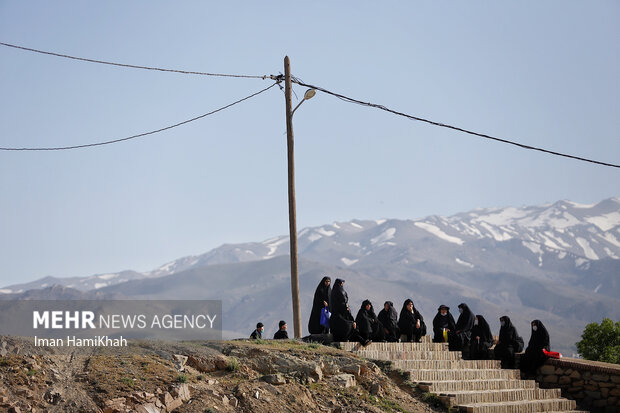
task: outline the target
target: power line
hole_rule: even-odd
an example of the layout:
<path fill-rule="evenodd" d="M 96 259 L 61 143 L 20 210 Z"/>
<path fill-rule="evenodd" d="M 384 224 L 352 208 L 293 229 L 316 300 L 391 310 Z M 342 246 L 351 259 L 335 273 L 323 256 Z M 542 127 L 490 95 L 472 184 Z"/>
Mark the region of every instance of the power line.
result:
<path fill-rule="evenodd" d="M 301 86 L 315 89 L 336 97 L 346 102 L 375 108 L 413 120 L 424 122 L 432 125 L 450 129 L 491 140 L 516 146 L 524 149 L 533 150 L 553 155 L 610 167 L 620 168 L 620 165 L 595 160 L 545 149 L 489 135 L 411 115 L 391 109 L 383 105 L 358 100 L 320 87 L 305 83 L 292 75 L 292 81 Z M 138 69 L 150 70 L 195 75 L 226 77 L 236 78 L 271 79 L 277 82 L 257 93 L 258 94 L 269 89 L 282 81 L 282 75 L 262 75 L 264 76 L 214 73 L 181 70 L 135 65 L 104 61 L 73 56 L 46 51 L 0 42 L 0 45 L 13 48 L 48 55 L 81 61 Z M 108 144 L 131 139 L 155 133 L 199 119 L 210 114 L 210 113 L 162 129 L 113 141 L 68 147 L 52 148 L 0 148 L 0 150 L 52 150 L 71 149 Z M 216 111 L 223 110 L 229 105 Z M 255 96 L 255 94 L 241 100 Z"/>
<path fill-rule="evenodd" d="M 249 99 L 269 90 L 280 83 L 276 82 L 271 85 L 257 92 L 231 103 L 217 109 L 196 117 L 159 129 L 123 138 L 107 141 L 87 144 L 59 147 L 46 147 L 22 148 L 0 147 L 0 150 L 5 151 L 52 151 L 67 150 L 91 147 L 100 146 L 126 141 L 169 130 L 188 123 L 195 121 L 224 110 Z"/>
<path fill-rule="evenodd" d="M 249 75 L 231 74 L 213 73 L 172 69 L 136 65 L 113 62 L 79 57 L 41 50 L 0 42 L 0 45 L 8 47 L 41 54 L 55 56 L 80 61 L 109 65 L 128 68 L 149 70 L 165 72 L 169 72 L 192 75 L 212 76 L 221 77 L 241 78 L 258 79 L 267 79 L 278 80 L 279 76 L 269 75 L 265 75 L 261 76 L 257 75 Z"/>
<path fill-rule="evenodd" d="M 424 122 L 432 125 L 450 129 L 476 136 L 516 146 L 525 149 L 538 151 L 549 154 L 605 166 L 616 168 L 620 168 L 620 165 L 616 164 L 608 163 L 586 158 L 553 151 L 508 140 L 450 125 L 430 120 L 411 115 L 394 110 L 382 105 L 368 102 L 364 102 L 320 87 L 304 83 L 300 79 L 292 77 L 293 82 L 303 87 L 311 88 L 336 97 L 346 102 L 379 109 L 387 112 L 413 120 Z"/>

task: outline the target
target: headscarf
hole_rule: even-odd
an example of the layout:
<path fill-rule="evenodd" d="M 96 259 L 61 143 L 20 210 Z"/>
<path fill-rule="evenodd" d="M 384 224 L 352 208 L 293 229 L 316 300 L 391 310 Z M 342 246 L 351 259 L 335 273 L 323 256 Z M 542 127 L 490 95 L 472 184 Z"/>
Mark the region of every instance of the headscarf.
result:
<path fill-rule="evenodd" d="M 475 325 L 472 330 L 472 340 L 477 336 L 479 336 L 481 342 L 493 342 L 493 336 L 490 327 L 488 323 L 482 315 L 477 315 L 475 316 L 478 320 L 478 325 Z"/>
<path fill-rule="evenodd" d="M 318 308 L 323 308 L 323 301 L 327 302 L 329 307 L 332 289 L 331 284 L 329 286 L 325 286 L 325 281 L 328 280 L 331 282 L 331 279 L 329 276 L 324 276 L 320 283 L 318 285 L 315 291 L 314 297 L 313 306 L 318 306 Z"/>
<path fill-rule="evenodd" d="M 408 312 L 408 311 L 407 307 L 409 303 L 413 304 L 412 309 L 413 313 L 415 313 L 415 306 L 412 300 L 410 299 L 406 299 L 403 304 L 401 311 L 401 315 L 404 311 Z"/>
<path fill-rule="evenodd" d="M 348 300 L 348 296 L 343 286 L 344 280 L 340 279 L 336 279 L 334 286 L 331 293 L 330 302 L 332 313 L 340 314 L 344 314 L 347 312 Z"/>
<path fill-rule="evenodd" d="M 387 300 L 384 304 L 384 308 L 386 303 L 390 306 L 387 312 L 386 312 L 385 309 L 381 310 L 380 313 L 382 312 L 386 313 L 386 319 L 393 323 L 395 325 L 396 325 L 398 318 L 398 313 L 394 307 L 393 302 Z"/>
<path fill-rule="evenodd" d="M 531 337 L 528 344 L 528 348 L 539 350 L 545 349 L 550 352 L 550 340 L 549 335 L 547 330 L 543 324 L 540 320 L 533 320 L 532 323 L 537 326 L 537 330 L 535 331 L 532 329 Z"/>
<path fill-rule="evenodd" d="M 462 303 L 457 307 L 463 310 L 458 319 L 455 328 L 458 331 L 469 331 L 473 328 L 474 324 L 474 315 L 469 308 L 466 303 Z"/>
<path fill-rule="evenodd" d="M 357 325 L 357 327 L 362 334 L 366 335 L 372 332 L 372 323 L 376 318 L 374 311 L 372 307 L 372 303 L 367 299 L 362 302 L 362 303 L 355 320 Z M 370 309 L 366 309 L 366 305 L 370 305 Z"/>
<path fill-rule="evenodd" d="M 440 335 L 441 329 L 446 327 L 452 331 L 456 330 L 455 329 L 455 324 L 456 324 L 452 315 L 450 312 L 450 307 L 442 304 L 437 310 L 437 314 L 435 316 L 433 320 L 433 327 L 436 335 Z M 447 309 L 447 314 L 444 316 L 441 315 L 441 309 Z"/>
<path fill-rule="evenodd" d="M 499 337 L 499 341 L 506 345 L 510 345 L 514 343 L 517 337 L 517 332 L 510 319 L 507 315 L 500 317 L 500 321 L 504 321 L 504 325 L 500 329 Z"/>
<path fill-rule="evenodd" d="M 371 313 L 374 317 L 374 309 L 370 300 L 367 299 L 363 301 L 361 305 L 360 310 L 363 310 L 367 312 L 367 314 L 371 315 Z M 366 305 L 370 305 L 370 309 L 368 310 L 365 309 Z"/>
<path fill-rule="evenodd" d="M 414 304 L 411 313 L 407 308 L 408 304 L 414 302 L 410 299 L 406 299 L 404 303 L 400 313 L 399 320 L 398 324 L 402 331 L 406 331 L 409 329 L 414 327 L 416 323 L 416 319 L 419 319 L 421 323 L 424 322 L 421 315 L 416 309 Z"/>

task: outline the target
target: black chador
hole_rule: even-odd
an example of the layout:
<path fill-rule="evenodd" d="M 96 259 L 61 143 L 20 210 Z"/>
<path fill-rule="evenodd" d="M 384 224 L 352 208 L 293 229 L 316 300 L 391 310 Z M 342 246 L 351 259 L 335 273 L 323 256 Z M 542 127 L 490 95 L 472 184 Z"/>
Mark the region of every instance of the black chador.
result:
<path fill-rule="evenodd" d="M 469 359 L 478 360 L 485 360 L 489 359 L 489 350 L 493 344 L 493 336 L 488 323 L 482 315 L 476 315 L 474 325 L 471 331 L 471 338 Z"/>
<path fill-rule="evenodd" d="M 494 349 L 495 360 L 501 360 L 502 368 L 514 368 L 515 360 L 515 352 L 519 352 L 522 351 L 522 340 L 513 324 L 508 316 L 503 316 L 499 318 L 501 325 L 498 342 Z"/>
<path fill-rule="evenodd" d="M 459 317 L 455 326 L 455 331 L 449 334 L 449 349 L 452 351 L 456 351 L 465 349 L 469 350 L 469 345 L 471 334 L 471 330 L 474 325 L 474 315 L 465 303 L 462 303 L 458 306 L 460 313 Z"/>
<path fill-rule="evenodd" d="M 330 298 L 330 304 L 332 307 L 332 314 L 330 320 L 330 330 L 333 335 L 334 341 L 342 342 L 349 341 L 357 341 L 365 345 L 368 341 L 361 337 L 357 329 L 348 305 L 348 296 L 344 288 L 344 280 L 336 279 Z"/>
<path fill-rule="evenodd" d="M 385 335 L 385 339 L 390 342 L 397 342 L 400 336 L 400 332 L 398 326 L 398 314 L 393 305 L 392 301 L 386 301 L 384 304 L 384 308 L 380 311 L 378 315 L 378 319 L 382 324 L 384 329 Z"/>
<path fill-rule="evenodd" d="M 441 304 L 437 311 L 437 315 L 433 318 L 433 334 L 434 332 L 433 342 L 445 342 L 444 335 L 443 336 L 444 329 L 448 332 L 455 332 L 455 322 L 453 317 L 450 311 L 450 307 Z"/>
<path fill-rule="evenodd" d="M 406 341 L 410 342 L 412 341 L 419 342 L 422 336 L 426 335 L 426 329 L 422 315 L 419 312 L 415 307 L 411 299 L 407 299 L 404 303 L 400 313 L 398 324 L 401 334 L 406 335 Z"/>
<path fill-rule="evenodd" d="M 520 369 L 525 373 L 533 375 L 540 366 L 544 363 L 547 357 L 542 350 L 550 351 L 550 338 L 547 330 L 540 320 L 535 320 L 531 322 L 531 337 L 530 339 L 524 355 L 521 359 Z"/>
<path fill-rule="evenodd" d="M 357 314 L 355 321 L 360 334 L 364 339 L 378 341 L 385 341 L 385 335 L 382 324 L 378 319 L 374 311 L 372 304 L 369 300 L 364 300 Z"/>
<path fill-rule="evenodd" d="M 332 291 L 331 284 L 331 277 L 324 276 L 315 291 L 312 308 L 308 325 L 308 330 L 310 334 L 323 334 L 328 333 L 329 328 L 326 328 L 320 324 L 321 316 L 321 312 L 326 306 L 329 307 L 330 297 Z"/>
<path fill-rule="evenodd" d="M 348 295 L 344 289 L 344 285 L 345 281 L 341 279 L 336 279 L 330 295 L 330 300 L 329 302 L 332 315 L 337 314 L 343 314 L 348 312 Z"/>

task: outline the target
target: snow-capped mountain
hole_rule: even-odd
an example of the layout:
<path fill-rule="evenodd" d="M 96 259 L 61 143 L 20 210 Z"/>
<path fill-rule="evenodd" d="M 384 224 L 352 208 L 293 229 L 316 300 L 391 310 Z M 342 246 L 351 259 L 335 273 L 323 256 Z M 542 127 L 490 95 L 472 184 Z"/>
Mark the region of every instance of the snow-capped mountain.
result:
<path fill-rule="evenodd" d="M 478 209 L 448 217 L 432 216 L 417 220 L 355 220 L 302 229 L 298 235 L 299 255 L 311 260 L 337 266 L 359 268 L 384 264 L 412 265 L 433 262 L 442 266 L 466 271 L 475 269 L 519 272 L 526 267 L 531 271 L 533 266 L 542 272 L 557 271 L 578 272 L 589 267 L 592 262 L 607 259 L 620 260 L 620 198 L 610 198 L 597 204 L 583 205 L 568 201 L 559 201 L 551 205 Z M 4 287 L 0 292 L 13 293 L 59 284 L 84 291 L 102 288 L 132 280 L 164 276 L 203 266 L 263 260 L 289 254 L 289 236 L 279 236 L 264 241 L 239 244 L 225 244 L 202 255 L 185 257 L 165 264 L 147 273 L 128 271 L 84 277 L 62 278 L 48 277 L 29 283 Z"/>
<path fill-rule="evenodd" d="M 607 317 L 620 320 L 620 198 L 611 198 L 594 205 L 582 205 L 567 201 L 541 206 L 479 209 L 449 217 L 432 216 L 417 220 L 354 220 L 304 229 L 298 233 L 302 318 L 306 322 L 315 286 L 325 274 L 345 279 L 353 312 L 364 298 L 372 299 L 377 309 L 385 299 L 399 303 L 410 297 L 430 323 L 439 303 L 455 306 L 466 301 L 474 312 L 486 315 L 497 335 L 499 315 L 510 315 L 527 342 L 529 323 L 533 318 L 544 320 L 552 336 L 552 348 L 571 354 L 585 324 Z M 63 296 L 106 297 L 140 299 L 222 299 L 225 329 L 230 337 L 244 336 L 259 319 L 274 330 L 279 319 L 291 320 L 289 241 L 288 236 L 279 236 L 265 241 L 221 246 L 202 255 L 181 258 L 146 273 L 127 272 L 69 279 L 45 278 L 31 283 L 6 287 L 2 299 L 45 297 L 51 284 L 59 284 L 79 291 L 63 291 Z M 43 288 L 38 293 L 17 292 Z"/>
<path fill-rule="evenodd" d="M 459 270 L 508 270 L 519 272 L 527 267 L 537 267 L 536 272 L 578 272 L 589 267 L 593 262 L 605 259 L 620 260 L 620 199 L 612 198 L 593 205 L 583 205 L 568 201 L 558 201 L 552 205 L 480 209 L 447 217 L 433 216 L 418 220 L 388 220 L 339 222 L 319 227 L 302 229 L 298 235 L 299 254 L 304 258 L 337 266 L 359 268 L 383 264 L 412 265 L 431 262 Z M 148 274 L 160 276 L 207 265 L 263 260 L 289 254 L 289 236 L 280 236 L 257 243 L 224 245 L 200 256 L 182 258 Z"/>

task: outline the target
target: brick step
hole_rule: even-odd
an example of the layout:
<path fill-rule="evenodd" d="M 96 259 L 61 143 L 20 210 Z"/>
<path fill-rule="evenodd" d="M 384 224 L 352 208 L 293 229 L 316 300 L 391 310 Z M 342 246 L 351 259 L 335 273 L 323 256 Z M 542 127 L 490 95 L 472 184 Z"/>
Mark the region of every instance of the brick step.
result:
<path fill-rule="evenodd" d="M 337 344 L 342 350 L 351 351 L 369 350 L 376 351 L 444 351 L 448 349 L 447 343 L 435 343 L 429 342 L 413 343 L 409 342 L 399 343 L 391 343 L 373 342 L 364 347 L 360 343 L 354 342 L 343 342 Z"/>
<path fill-rule="evenodd" d="M 354 353 L 358 355 L 369 359 L 388 360 L 462 360 L 461 352 L 451 351 L 387 351 L 361 350 Z"/>
<path fill-rule="evenodd" d="M 443 392 L 439 394 L 446 404 L 450 406 L 480 403 L 489 403 L 510 402 L 528 400 L 550 399 L 561 398 L 561 389 L 546 389 L 534 388 L 532 389 L 514 389 L 492 390 L 465 391 Z"/>
<path fill-rule="evenodd" d="M 575 408 L 576 404 L 574 400 L 555 398 L 557 399 L 552 399 L 528 400 L 509 402 L 485 403 L 475 403 L 456 406 L 459 412 L 466 413 L 523 413 L 546 412 L 554 411 L 571 410 Z"/>
<path fill-rule="evenodd" d="M 516 380 L 520 379 L 520 370 L 488 369 L 468 369 L 446 370 L 422 369 L 418 370 L 412 370 L 408 371 L 411 381 L 432 381 L 455 380 L 473 380 L 482 381 L 496 379 Z"/>
<path fill-rule="evenodd" d="M 420 342 L 425 343 L 432 343 L 432 336 L 427 334 L 428 335 L 422 336 Z M 402 342 L 406 342 L 406 335 L 401 335 L 400 337 L 400 341 Z"/>
<path fill-rule="evenodd" d="M 438 394 L 453 391 L 493 390 L 514 389 L 532 389 L 537 388 L 536 382 L 533 380 L 519 380 L 496 379 L 492 380 L 479 380 L 473 381 L 451 380 L 421 381 L 423 380 L 414 381 L 422 391 L 431 392 Z"/>
<path fill-rule="evenodd" d="M 392 363 L 393 367 L 404 370 L 421 369 L 435 369 L 439 370 L 446 369 L 500 369 L 501 361 L 491 360 L 394 360 Z"/>

